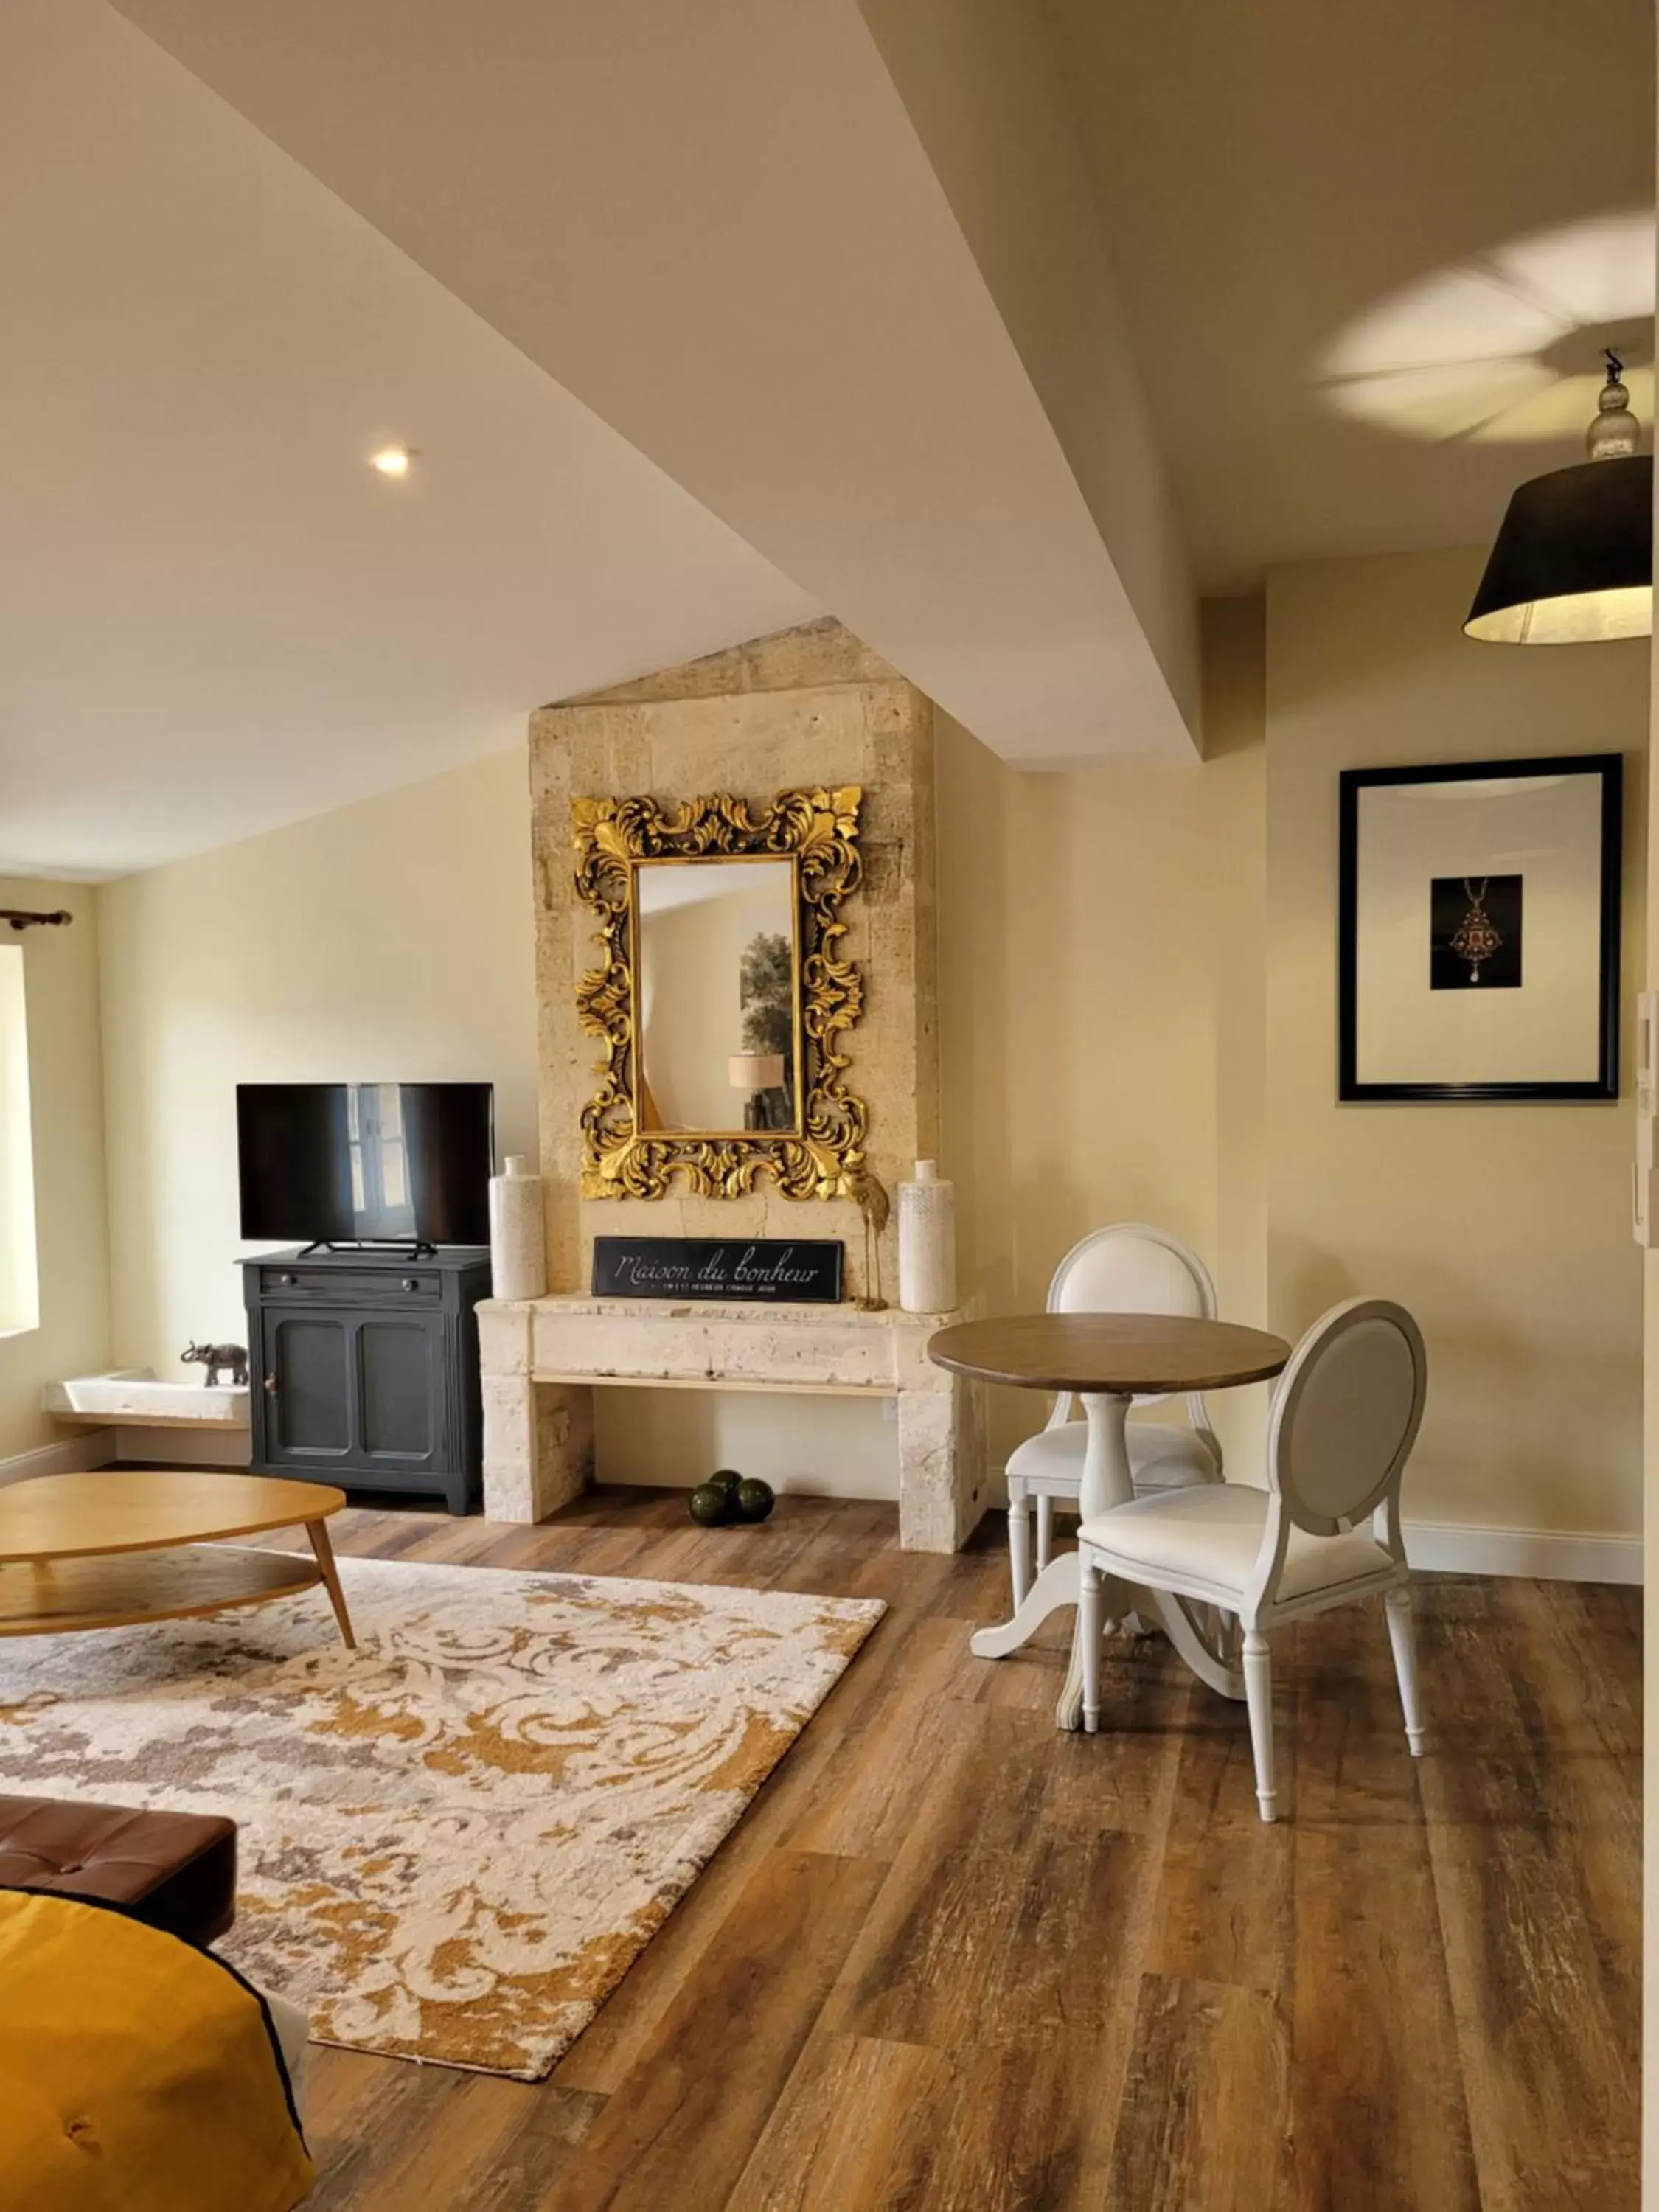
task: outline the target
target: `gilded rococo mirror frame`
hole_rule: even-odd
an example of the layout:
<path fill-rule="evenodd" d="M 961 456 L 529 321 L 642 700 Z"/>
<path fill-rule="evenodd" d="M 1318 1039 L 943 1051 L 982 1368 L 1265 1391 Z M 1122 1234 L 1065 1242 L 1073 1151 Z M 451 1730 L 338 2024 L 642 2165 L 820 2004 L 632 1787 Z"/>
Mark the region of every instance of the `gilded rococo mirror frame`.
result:
<path fill-rule="evenodd" d="M 591 916 L 603 961 L 583 975 L 576 994 L 580 1028 L 602 1041 L 599 1088 L 582 1111 L 584 1198 L 665 1197 L 678 1177 L 684 1190 L 708 1196 L 738 1196 L 769 1177 L 788 1198 L 829 1199 L 855 1194 L 864 1174 L 868 1109 L 845 1082 L 851 1062 L 842 1041 L 863 1009 L 863 980 L 856 964 L 841 957 L 843 902 L 860 885 L 859 822 L 861 786 L 782 791 L 768 804 L 719 793 L 665 808 L 652 797 L 576 797 L 571 803 L 575 892 Z M 636 878 L 640 863 L 729 857 L 793 859 L 796 890 L 795 942 L 798 1113 L 793 1130 L 730 1133 L 643 1129 L 640 1127 Z"/>

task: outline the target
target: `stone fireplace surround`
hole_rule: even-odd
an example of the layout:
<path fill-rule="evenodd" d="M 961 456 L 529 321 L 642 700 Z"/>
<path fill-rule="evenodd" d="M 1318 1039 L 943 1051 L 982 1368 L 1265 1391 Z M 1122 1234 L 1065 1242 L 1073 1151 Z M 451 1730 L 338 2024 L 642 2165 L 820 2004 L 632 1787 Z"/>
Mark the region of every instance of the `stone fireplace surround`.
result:
<path fill-rule="evenodd" d="M 592 1475 L 594 1388 L 625 1384 L 707 1389 L 763 1389 L 807 1397 L 827 1395 L 896 1399 L 897 1413 L 900 1540 L 903 1548 L 949 1553 L 960 1547 L 983 1511 L 983 1462 L 976 1387 L 934 1366 L 925 1358 L 927 1338 L 954 1316 L 863 1312 L 850 1307 L 674 1304 L 571 1296 L 479 1307 L 485 1422 L 485 1512 L 491 1520 L 535 1522 L 580 1494 Z"/>
<path fill-rule="evenodd" d="M 726 791 L 762 799 L 793 786 L 860 784 L 863 887 L 848 903 L 846 951 L 865 971 L 866 1007 L 848 1036 L 850 1086 L 870 1108 L 869 1166 L 890 1193 L 915 1158 L 938 1152 L 933 703 L 837 623 L 827 619 L 538 713 L 531 720 L 542 1174 L 546 1182 L 550 1296 L 537 1301 L 481 1305 L 486 1511 L 493 1520 L 536 1521 L 575 1497 L 593 1475 L 593 1389 L 623 1384 L 895 1398 L 897 1410 L 901 1542 L 908 1548 L 951 1552 L 965 1540 L 982 1510 L 984 1480 L 977 1390 L 926 1360 L 927 1338 L 955 1316 L 863 1311 L 851 1302 L 866 1292 L 864 1221 L 850 1200 L 791 1201 L 766 1185 L 735 1199 L 582 1200 L 580 1111 L 593 1086 L 593 1049 L 575 1023 L 575 987 L 595 952 L 573 882 L 569 805 L 574 796 L 651 794 L 665 803 Z M 846 1304 L 676 1304 L 590 1297 L 592 1239 L 600 1234 L 839 1237 L 846 1246 Z M 896 1297 L 896 1229 L 889 1224 L 877 1260 L 882 1292 Z"/>

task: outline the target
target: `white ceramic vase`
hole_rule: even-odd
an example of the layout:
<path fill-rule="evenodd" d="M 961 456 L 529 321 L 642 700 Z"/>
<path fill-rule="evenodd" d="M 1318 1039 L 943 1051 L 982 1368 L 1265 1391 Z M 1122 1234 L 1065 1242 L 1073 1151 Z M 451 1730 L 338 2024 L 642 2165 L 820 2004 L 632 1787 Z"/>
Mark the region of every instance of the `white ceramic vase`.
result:
<path fill-rule="evenodd" d="M 546 1283 L 543 1180 L 529 1171 L 526 1156 L 507 1156 L 503 1173 L 490 1178 L 489 1200 L 493 1297 L 507 1300 L 532 1300 L 545 1295 Z"/>
<path fill-rule="evenodd" d="M 939 1177 L 936 1162 L 924 1159 L 915 1164 L 915 1180 L 902 1181 L 897 1189 L 899 1303 L 904 1311 L 932 1314 L 954 1311 L 956 1305 L 956 1255 L 954 1184 Z"/>

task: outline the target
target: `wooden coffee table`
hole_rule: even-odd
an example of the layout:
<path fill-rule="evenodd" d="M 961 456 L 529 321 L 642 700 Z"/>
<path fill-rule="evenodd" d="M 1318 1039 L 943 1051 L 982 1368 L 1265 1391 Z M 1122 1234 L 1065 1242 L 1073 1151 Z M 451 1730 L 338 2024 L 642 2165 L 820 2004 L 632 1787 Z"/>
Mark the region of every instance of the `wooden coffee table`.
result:
<path fill-rule="evenodd" d="M 341 1489 L 306 1482 L 191 1470 L 72 1473 L 34 1478 L 0 1488 L 0 1637 L 76 1631 L 204 1615 L 325 1586 L 346 1646 L 356 1648 L 325 1522 L 347 1503 Z M 239 1549 L 205 1540 L 251 1535 L 297 1524 L 306 1528 L 312 1555 Z"/>

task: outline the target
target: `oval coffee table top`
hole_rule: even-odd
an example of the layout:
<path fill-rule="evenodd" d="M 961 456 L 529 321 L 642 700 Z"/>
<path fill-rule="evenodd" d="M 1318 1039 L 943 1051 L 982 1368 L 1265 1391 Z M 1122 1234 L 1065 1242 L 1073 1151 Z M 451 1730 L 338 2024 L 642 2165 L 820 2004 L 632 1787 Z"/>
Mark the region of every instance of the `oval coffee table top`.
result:
<path fill-rule="evenodd" d="M 33 1478 L 0 1488 L 0 1563 L 161 1549 L 214 1538 L 248 1534 L 323 1519 L 345 1506 L 345 1494 L 337 1487 L 302 1481 L 195 1470 L 79 1472 Z"/>
<path fill-rule="evenodd" d="M 1279 1373 L 1290 1360 L 1291 1346 L 1276 1335 L 1234 1323 L 1176 1316 L 1046 1313 L 974 1321 L 954 1325 L 936 1334 L 927 1344 L 928 1358 L 942 1367 L 992 1382 L 1049 1390 L 1117 1395 L 1216 1389 L 1262 1380 Z"/>

